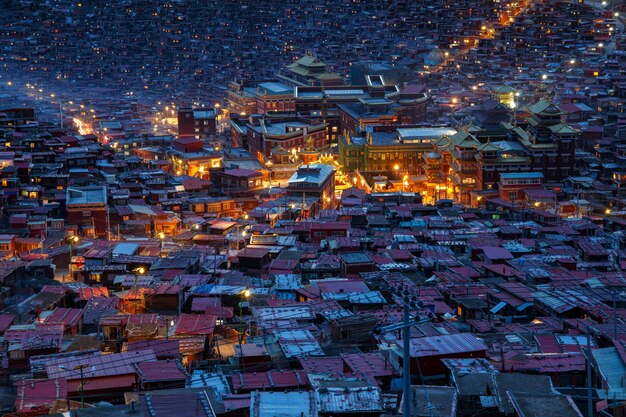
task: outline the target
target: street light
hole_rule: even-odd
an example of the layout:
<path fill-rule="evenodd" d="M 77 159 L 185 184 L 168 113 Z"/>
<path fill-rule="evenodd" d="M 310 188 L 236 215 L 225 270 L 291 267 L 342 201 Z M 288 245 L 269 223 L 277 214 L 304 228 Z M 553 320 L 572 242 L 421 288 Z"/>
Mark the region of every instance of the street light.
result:
<path fill-rule="evenodd" d="M 79 237 L 75 235 L 68 237 L 67 240 L 69 243 L 69 258 L 68 271 L 71 278 L 73 279 L 73 272 L 72 257 L 72 253 L 73 245 L 79 242 Z"/>
<path fill-rule="evenodd" d="M 243 341 L 243 304 L 244 300 L 249 300 L 252 294 L 250 290 L 246 288 L 240 293 L 239 314 L 240 324 L 239 341 L 239 345 L 241 345 Z"/>
<path fill-rule="evenodd" d="M 131 294 L 133 294 L 134 295 L 137 291 L 138 276 L 141 275 L 145 274 L 146 270 L 144 267 L 138 267 L 132 270 L 132 271 L 134 275 L 133 290 L 132 288 Z M 134 314 L 138 313 L 137 312 L 137 303 L 135 302 L 133 303 L 134 309 Z"/>
<path fill-rule="evenodd" d="M 163 247 L 163 242 L 166 236 L 164 232 L 159 232 L 157 235 L 159 239 L 160 243 L 160 254 L 159 252 L 160 257 L 162 257 Z"/>
<path fill-rule="evenodd" d="M 265 164 L 268 171 L 268 181 L 269 187 L 267 188 L 271 188 L 272 173 L 272 169 L 273 163 L 271 160 L 268 160 Z"/>
<path fill-rule="evenodd" d="M 166 320 L 165 325 L 166 323 L 166 335 L 165 333 L 166 340 L 168 340 L 169 332 L 169 328 L 173 328 L 175 325 L 175 323 L 173 319 L 169 321 Z"/>

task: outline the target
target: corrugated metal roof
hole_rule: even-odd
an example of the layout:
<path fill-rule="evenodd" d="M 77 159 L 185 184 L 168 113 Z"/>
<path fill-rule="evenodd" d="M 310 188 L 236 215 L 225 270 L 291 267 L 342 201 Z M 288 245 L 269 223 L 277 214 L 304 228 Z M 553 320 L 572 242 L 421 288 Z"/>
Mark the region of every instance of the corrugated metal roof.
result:
<path fill-rule="evenodd" d="M 290 392 L 286 393 L 280 392 L 254 392 L 251 394 L 250 417 L 315 417 L 317 414 L 310 392 Z"/>
<path fill-rule="evenodd" d="M 386 301 L 382 294 L 378 291 L 369 291 L 365 292 L 355 292 L 333 293 L 323 293 L 322 296 L 324 300 L 336 300 L 341 301 L 346 300 L 353 304 L 386 304 Z"/>
<path fill-rule="evenodd" d="M 348 354 L 341 354 L 342 358 L 355 375 L 378 376 L 386 376 L 394 374 L 394 370 L 391 364 L 385 358 L 382 352 L 369 352 L 371 353 Z"/>
<path fill-rule="evenodd" d="M 285 357 L 289 358 L 301 356 L 306 355 L 311 355 L 320 356 L 324 354 L 323 350 L 317 341 L 306 341 L 298 342 L 284 341 L 280 341 L 279 344 L 285 355 Z"/>
<path fill-rule="evenodd" d="M 67 396 L 67 385 L 65 379 L 51 379 L 31 380 L 20 380 L 17 384 L 17 397 L 15 403 L 17 412 L 25 412 L 35 408 L 48 407 L 52 407 L 55 403 L 57 399 L 65 399 Z"/>
<path fill-rule="evenodd" d="M 596 349 L 592 351 L 593 357 L 598 366 L 598 369 L 609 390 L 618 390 L 623 389 L 624 385 L 623 381 L 626 374 L 626 365 L 619 354 L 618 350 L 611 346 L 610 348 Z"/>
<path fill-rule="evenodd" d="M 411 339 L 410 344 L 410 353 L 411 357 L 421 357 L 436 356 L 483 351 L 486 351 L 488 348 L 485 344 L 470 333 L 459 333 L 450 335 L 434 336 Z M 403 341 L 395 341 L 400 347 Z"/>
<path fill-rule="evenodd" d="M 241 409 L 249 409 L 251 405 L 251 394 L 232 394 L 227 396 L 223 396 L 222 399 L 223 404 L 226 411 L 229 411 Z"/>
<path fill-rule="evenodd" d="M 88 287 L 86 288 L 79 288 L 79 300 L 89 300 L 95 297 L 109 297 L 108 287 Z"/>
<path fill-rule="evenodd" d="M 116 297 L 109 298 L 107 297 L 94 297 L 89 299 L 84 309 L 83 320 L 84 324 L 94 324 L 99 322 L 102 316 L 111 315 L 115 315 L 117 312 L 117 307 L 120 303 L 120 299 Z"/>
<path fill-rule="evenodd" d="M 9 344 L 9 350 L 21 350 L 48 349 L 57 348 L 61 344 L 63 333 L 63 324 L 34 324 L 30 325 L 14 325 L 4 332 L 4 342 Z"/>
<path fill-rule="evenodd" d="M 493 314 L 494 314 L 498 313 L 501 309 L 507 306 L 507 303 L 505 302 L 500 302 L 489 311 Z"/>
<path fill-rule="evenodd" d="M 258 307 L 253 309 L 254 318 L 259 321 L 274 320 L 279 320 L 287 318 L 297 320 L 311 320 L 315 318 L 309 306 L 286 306 L 284 307 Z"/>
<path fill-rule="evenodd" d="M 576 306 L 561 298 L 556 295 L 541 291 L 532 293 L 534 300 L 535 304 L 540 303 L 548 307 L 558 313 L 563 313 L 570 310 L 574 309 Z"/>
<path fill-rule="evenodd" d="M 303 358 L 298 358 L 304 370 L 308 373 L 315 373 L 317 374 L 322 373 L 331 374 L 335 376 L 344 374 L 344 362 L 342 358 L 334 357 L 301 357 Z"/>
<path fill-rule="evenodd" d="M 175 360 L 164 360 L 162 361 L 157 361 L 143 362 L 135 364 L 138 374 L 142 383 L 158 381 L 176 381 L 185 380 L 189 377 L 183 370 L 181 364 Z"/>
<path fill-rule="evenodd" d="M 371 387 L 360 387 L 356 388 L 350 387 L 320 387 L 315 392 L 316 403 L 320 413 L 338 413 L 373 412 L 382 411 L 382 402 L 381 391 L 377 388 Z"/>
<path fill-rule="evenodd" d="M 267 348 L 264 344 L 250 343 L 245 344 L 234 345 L 234 351 L 236 356 L 250 357 L 259 356 L 265 356 L 269 354 Z"/>
<path fill-rule="evenodd" d="M 327 280 L 320 280 L 315 282 L 315 286 L 323 293 L 357 292 L 366 292 L 370 290 L 366 283 L 360 279 L 354 279 L 350 280 L 344 279 L 329 279 Z"/>
<path fill-rule="evenodd" d="M 77 325 L 82 317 L 84 309 L 69 308 L 65 308 L 59 307 L 53 311 L 51 315 L 46 318 L 45 323 L 62 323 L 66 326 L 72 326 Z"/>
<path fill-rule="evenodd" d="M 519 362 L 510 362 L 511 369 L 517 371 L 532 371 L 550 374 L 572 372 L 581 372 L 585 370 L 585 357 L 581 354 L 565 354 L 561 355 L 539 356 L 539 355 L 528 357 L 523 361 Z"/>
<path fill-rule="evenodd" d="M 188 382 L 187 386 L 191 388 L 211 388 L 221 395 L 224 396 L 231 393 L 230 386 L 224 374 L 215 372 L 211 373 L 201 370 L 194 370 L 192 376 Z M 249 396 L 247 396 L 248 405 L 249 407 Z"/>
<path fill-rule="evenodd" d="M 204 417 L 215 417 L 213 410 L 207 395 L 203 390 L 199 391 L 178 390 L 175 392 L 161 392 L 157 391 L 143 394 L 141 400 L 141 408 L 144 416 L 159 417 L 183 416 Z"/>
<path fill-rule="evenodd" d="M 84 392 L 107 390 L 125 388 L 130 389 L 137 383 L 136 375 L 134 374 L 118 375 L 96 378 L 90 378 L 85 380 Z M 67 381 L 67 389 L 68 393 L 75 394 L 80 391 L 80 379 L 74 379 L 76 380 Z"/>
<path fill-rule="evenodd" d="M 171 358 L 178 358 L 180 354 L 179 339 L 155 339 L 151 340 L 144 340 L 126 343 L 124 350 L 130 352 L 144 350 L 153 350 L 155 354 L 158 358 L 170 357 Z"/>
<path fill-rule="evenodd" d="M 124 255 L 134 255 L 139 247 L 139 244 L 135 243 L 126 242 L 122 242 L 117 244 L 113 250 L 113 256 Z"/>
<path fill-rule="evenodd" d="M 213 334 L 215 328 L 217 316 L 211 315 L 206 315 L 182 314 L 176 326 L 175 335 L 208 335 Z"/>
<path fill-rule="evenodd" d="M 308 385 L 308 379 L 306 373 L 301 370 L 291 370 L 287 371 L 273 371 L 263 372 L 237 373 L 232 375 L 232 386 L 235 391 L 248 390 L 297 387 L 304 387 Z"/>
<path fill-rule="evenodd" d="M 117 353 L 115 354 L 60 358 L 50 360 L 45 365 L 47 374 L 49 378 L 65 378 L 69 380 L 75 380 L 80 379 L 80 372 L 74 369 L 78 366 L 83 365 L 88 365 L 84 372 L 85 378 L 97 378 L 106 376 L 110 376 L 130 374 L 135 374 L 135 370 L 132 364 L 147 361 L 156 361 L 156 356 L 152 350 L 144 350 L 142 351 Z"/>

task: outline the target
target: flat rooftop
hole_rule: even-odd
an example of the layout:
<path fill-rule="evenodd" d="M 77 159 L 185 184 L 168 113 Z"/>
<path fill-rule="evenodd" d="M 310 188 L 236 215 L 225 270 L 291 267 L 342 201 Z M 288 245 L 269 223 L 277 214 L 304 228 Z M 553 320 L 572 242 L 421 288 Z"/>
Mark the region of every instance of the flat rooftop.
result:
<path fill-rule="evenodd" d="M 91 186 L 87 187 L 68 187 L 66 195 L 66 205 L 79 204 L 93 204 L 102 203 L 106 204 L 107 201 L 106 186 Z"/>
<path fill-rule="evenodd" d="M 321 184 L 332 174 L 334 170 L 332 166 L 323 164 L 317 164 L 313 165 L 303 165 L 288 179 L 289 186 L 296 186 L 300 183 L 310 183 Z"/>
<path fill-rule="evenodd" d="M 265 91 L 265 94 L 274 95 L 290 94 L 293 93 L 293 87 L 288 86 L 284 84 L 275 82 L 265 82 L 267 83 L 262 83 L 257 86 L 261 92 Z"/>
<path fill-rule="evenodd" d="M 539 172 L 516 172 L 514 173 L 502 173 L 500 174 L 503 179 L 516 179 L 537 178 L 543 178 L 543 173 Z"/>
<path fill-rule="evenodd" d="M 397 129 L 398 135 L 401 140 L 419 139 L 432 138 L 439 138 L 443 136 L 451 136 L 457 133 L 456 129 L 449 127 L 426 127 L 424 128 L 401 128 Z"/>

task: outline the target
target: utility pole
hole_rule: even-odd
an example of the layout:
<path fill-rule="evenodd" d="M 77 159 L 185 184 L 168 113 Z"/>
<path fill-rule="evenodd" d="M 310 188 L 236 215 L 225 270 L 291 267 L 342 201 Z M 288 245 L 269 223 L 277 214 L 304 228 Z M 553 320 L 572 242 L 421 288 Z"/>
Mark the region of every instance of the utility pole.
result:
<path fill-rule="evenodd" d="M 410 363 L 410 327 L 430 321 L 430 318 L 419 318 L 416 320 L 411 320 L 410 315 L 410 310 L 413 305 L 418 310 L 422 308 L 420 303 L 415 304 L 410 301 L 408 295 L 402 297 L 403 311 L 403 322 L 377 328 L 375 332 L 386 333 L 402 329 L 403 349 L 403 416 L 411 417 L 411 397 L 410 374 L 411 370 Z"/>
<path fill-rule="evenodd" d="M 72 370 L 64 366 L 60 366 L 60 369 L 71 372 L 74 372 L 79 371 L 80 373 L 80 382 L 79 391 L 81 399 L 81 408 L 84 408 L 84 369 L 88 367 L 90 365 L 86 364 L 82 364 L 82 365 L 75 366 Z"/>
<path fill-rule="evenodd" d="M 617 291 L 613 290 L 613 327 L 614 343 L 617 343 L 617 295 Z"/>
<path fill-rule="evenodd" d="M 592 380 L 591 382 L 592 377 L 591 360 L 590 334 L 588 332 L 587 337 L 587 347 L 586 351 L 587 363 L 587 417 L 593 417 L 593 411 L 592 390 Z"/>
<path fill-rule="evenodd" d="M 411 404 L 410 369 L 410 332 L 409 311 L 408 300 L 406 297 L 403 301 L 403 393 L 404 397 L 403 408 L 403 415 L 406 417 L 410 417 Z"/>
<path fill-rule="evenodd" d="M 618 333 L 617 324 L 618 317 L 617 312 L 617 306 L 618 296 L 621 301 L 622 298 L 626 293 L 622 291 L 618 293 L 616 289 L 613 292 L 613 332 L 614 342 L 618 340 L 617 337 Z"/>
<path fill-rule="evenodd" d="M 106 209 L 106 217 L 107 235 L 107 240 L 111 240 L 110 220 L 110 216 L 109 207 L 107 204 Z"/>
<path fill-rule="evenodd" d="M 217 279 L 216 278 L 217 267 L 218 249 L 217 247 L 214 247 L 214 255 L 213 274 L 213 280 Z M 227 255 L 228 257 L 228 253 L 227 251 Z"/>
<path fill-rule="evenodd" d="M 80 381 L 81 379 L 80 388 L 81 404 L 81 408 L 84 408 L 84 369 L 89 365 L 85 364 L 83 364 L 76 367 L 76 368 L 80 370 Z"/>

